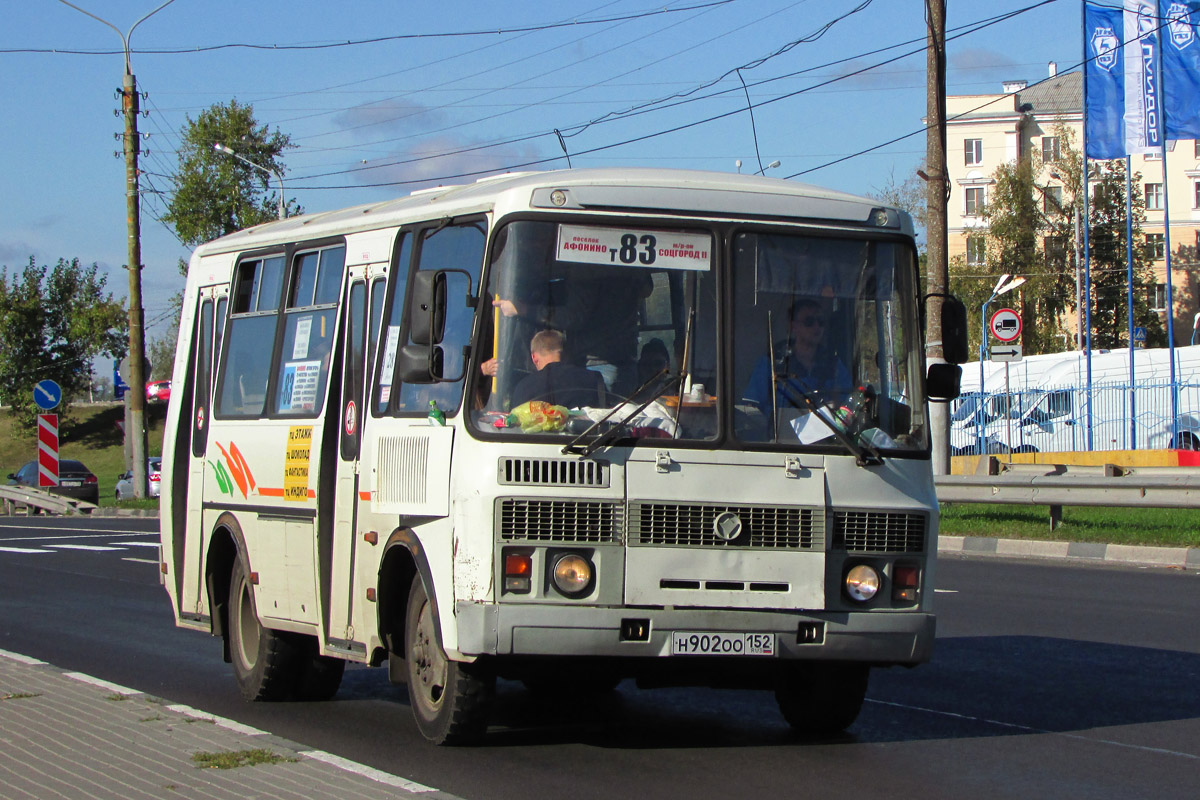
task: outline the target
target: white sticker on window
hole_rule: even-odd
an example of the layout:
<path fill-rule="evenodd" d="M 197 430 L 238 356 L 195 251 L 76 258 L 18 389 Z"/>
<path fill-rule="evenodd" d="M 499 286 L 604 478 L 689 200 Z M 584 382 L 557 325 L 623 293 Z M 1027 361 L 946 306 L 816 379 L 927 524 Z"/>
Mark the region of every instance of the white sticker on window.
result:
<path fill-rule="evenodd" d="M 390 387 L 397 353 L 400 330 L 400 326 L 389 326 L 388 330 L 384 356 L 379 382 L 381 387 Z"/>
<path fill-rule="evenodd" d="M 294 361 L 304 359 L 308 356 L 312 325 L 312 316 L 305 316 L 297 320 L 296 330 L 291 359 Z"/>
<path fill-rule="evenodd" d="M 709 271 L 711 263 L 711 237 L 706 234 L 686 233 L 628 228 L 560 225 L 558 232 L 557 257 L 558 261 L 633 267 Z"/>
<path fill-rule="evenodd" d="M 280 389 L 279 411 L 284 412 L 310 412 L 315 410 L 317 397 L 320 389 L 321 369 L 321 361 L 298 361 L 285 364 Z"/>

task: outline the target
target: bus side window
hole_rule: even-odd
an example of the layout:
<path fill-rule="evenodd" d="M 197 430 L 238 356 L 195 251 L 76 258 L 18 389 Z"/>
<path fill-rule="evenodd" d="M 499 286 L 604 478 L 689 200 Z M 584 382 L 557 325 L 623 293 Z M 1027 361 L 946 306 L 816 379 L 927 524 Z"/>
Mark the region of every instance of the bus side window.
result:
<path fill-rule="evenodd" d="M 444 375 L 456 376 L 464 373 L 463 353 L 471 338 L 476 308 L 466 306 L 462 299 L 469 291 L 477 290 L 485 246 L 485 236 L 483 222 L 478 220 L 469 223 L 435 228 L 422 232 L 423 238 L 416 268 L 422 270 L 464 270 L 470 274 L 470 287 L 465 276 L 457 272 L 447 273 L 447 301 L 444 338 L 441 343 L 444 355 Z M 463 381 L 423 384 L 407 384 L 401 387 L 395 412 L 427 414 L 431 400 L 448 415 L 456 412 L 462 397 Z"/>
<path fill-rule="evenodd" d="M 345 262 L 345 246 L 338 246 L 296 254 L 294 259 L 288 307 L 285 312 L 284 335 L 278 362 L 275 366 L 276 382 L 274 407 L 278 414 L 292 416 L 316 416 L 322 410 L 331 366 L 338 295 Z"/>
<path fill-rule="evenodd" d="M 213 305 L 212 300 L 206 299 L 201 302 L 198 315 L 194 375 L 192 421 L 192 455 L 198 457 L 205 455 L 207 436 L 207 422 L 209 415 L 210 390 L 213 336 Z"/>
<path fill-rule="evenodd" d="M 277 322 L 285 258 L 281 255 L 245 260 L 239 263 L 235 274 L 228 332 L 222 344 L 221 368 L 219 376 L 215 412 L 218 417 L 259 417 L 263 412 Z"/>
<path fill-rule="evenodd" d="M 341 442 L 341 455 L 344 460 L 352 460 L 357 456 L 360 433 L 360 418 L 363 400 L 362 396 L 364 365 L 366 309 L 366 285 L 360 280 L 352 283 L 348 289 L 345 319 L 345 344 L 343 374 Z"/>

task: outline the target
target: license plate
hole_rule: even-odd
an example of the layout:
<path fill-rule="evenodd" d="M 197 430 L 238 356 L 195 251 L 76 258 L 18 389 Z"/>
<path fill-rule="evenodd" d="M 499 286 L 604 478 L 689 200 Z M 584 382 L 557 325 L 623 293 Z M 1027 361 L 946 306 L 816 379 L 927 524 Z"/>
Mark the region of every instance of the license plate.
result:
<path fill-rule="evenodd" d="M 78 487 L 82 485 L 82 480 L 61 480 L 59 485 L 66 487 Z"/>
<path fill-rule="evenodd" d="M 742 633 L 688 632 L 673 632 L 672 639 L 672 655 L 701 655 L 772 656 L 776 654 L 774 633 Z"/>

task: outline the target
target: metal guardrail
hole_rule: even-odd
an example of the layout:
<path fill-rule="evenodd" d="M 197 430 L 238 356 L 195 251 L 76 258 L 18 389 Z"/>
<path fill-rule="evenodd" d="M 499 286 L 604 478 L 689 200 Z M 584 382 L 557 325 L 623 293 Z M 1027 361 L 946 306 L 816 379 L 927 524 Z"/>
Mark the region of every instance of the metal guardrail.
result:
<path fill-rule="evenodd" d="M 90 513 L 99 507 L 91 503 L 22 486 L 6 485 L 0 487 L 0 500 L 5 514 L 12 515 L 18 506 L 23 506 L 27 513 L 35 513 L 34 509 L 48 513 L 63 514 Z"/>
<path fill-rule="evenodd" d="M 936 476 L 935 483 L 939 503 L 986 503 L 1049 506 L 1051 530 L 1061 522 L 1063 506 L 1200 508 L 1200 467 L 1148 467 L 1126 468 L 1113 465 L 1081 466 L 1001 463 L 994 456 L 981 464 L 987 467 L 986 474 Z"/>

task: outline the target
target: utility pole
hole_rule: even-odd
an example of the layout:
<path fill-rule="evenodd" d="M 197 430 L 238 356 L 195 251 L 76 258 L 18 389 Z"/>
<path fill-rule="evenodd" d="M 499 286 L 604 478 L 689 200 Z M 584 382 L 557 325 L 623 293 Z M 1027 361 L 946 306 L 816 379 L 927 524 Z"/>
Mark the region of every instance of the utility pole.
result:
<path fill-rule="evenodd" d="M 136 21 L 126 34 L 109 22 L 65 0 L 59 0 L 64 4 L 110 27 L 121 37 L 124 48 L 125 68 L 121 93 L 125 127 L 123 147 L 126 172 L 126 198 L 129 288 L 128 292 L 129 362 L 129 412 L 125 435 L 131 443 L 130 451 L 134 497 L 140 499 L 148 496 L 145 409 L 145 382 L 144 314 L 141 289 L 140 202 L 138 157 L 140 141 L 137 125 L 139 107 L 136 80 L 131 68 L 129 39 L 138 25 L 175 0 L 168 0 Z"/>
<path fill-rule="evenodd" d="M 947 209 L 949 186 L 946 164 L 945 0 L 926 0 L 927 40 L 927 176 L 927 291 L 930 295 L 927 316 L 926 362 L 931 363 L 943 362 L 941 311 L 949 283 L 947 246 L 948 234 Z M 950 472 L 949 407 L 948 403 L 930 403 L 930 425 L 932 444 L 932 467 L 935 475 L 944 475 Z"/>

